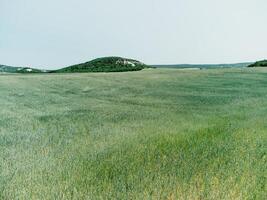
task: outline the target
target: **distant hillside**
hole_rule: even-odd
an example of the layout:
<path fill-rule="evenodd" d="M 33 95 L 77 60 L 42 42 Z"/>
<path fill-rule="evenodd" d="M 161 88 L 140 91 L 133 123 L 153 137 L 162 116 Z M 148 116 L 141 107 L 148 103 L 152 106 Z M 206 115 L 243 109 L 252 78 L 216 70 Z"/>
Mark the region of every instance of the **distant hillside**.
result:
<path fill-rule="evenodd" d="M 0 73 L 41 73 L 46 72 L 45 70 L 41 70 L 27 67 L 13 67 L 4 65 L 0 65 Z"/>
<path fill-rule="evenodd" d="M 190 68 L 198 68 L 202 69 L 215 68 L 240 68 L 249 66 L 249 65 L 253 63 L 237 63 L 233 64 L 182 64 L 166 65 L 152 65 L 153 67 L 160 68 L 179 68 L 183 69 Z"/>
<path fill-rule="evenodd" d="M 249 67 L 267 67 L 267 60 L 261 60 L 263 61 L 258 61 L 248 66 Z"/>
<path fill-rule="evenodd" d="M 19 73 L 44 73 L 48 71 L 44 70 L 36 69 L 32 68 L 24 67 L 22 68 L 18 68 L 16 72 Z"/>
<path fill-rule="evenodd" d="M 4 65 L 0 65 L 0 73 L 15 73 L 17 71 L 18 67 L 13 67 Z"/>
<path fill-rule="evenodd" d="M 42 70 L 33 68 L 25 67 L 15 67 L 3 65 L 0 65 L 0 73 L 71 73 L 80 72 L 78 73 L 87 72 L 120 72 L 133 71 L 137 71 L 141 70 L 145 68 L 174 68 L 179 69 L 196 68 L 201 69 L 224 68 L 232 68 L 255 67 L 267 67 L 267 60 L 259 61 L 255 63 L 247 63 L 225 64 L 185 64 L 163 65 L 147 65 L 137 60 L 119 57 L 104 57 L 102 58 L 98 58 L 91 61 L 79 64 L 56 70 Z"/>
<path fill-rule="evenodd" d="M 104 57 L 102 58 L 94 59 L 94 60 L 87 62 L 71 66 L 61 69 L 53 71 L 52 72 L 62 73 L 87 72 L 117 72 L 134 71 L 138 71 L 143 69 L 147 67 L 145 64 L 139 61 L 131 59 L 118 57 Z"/>

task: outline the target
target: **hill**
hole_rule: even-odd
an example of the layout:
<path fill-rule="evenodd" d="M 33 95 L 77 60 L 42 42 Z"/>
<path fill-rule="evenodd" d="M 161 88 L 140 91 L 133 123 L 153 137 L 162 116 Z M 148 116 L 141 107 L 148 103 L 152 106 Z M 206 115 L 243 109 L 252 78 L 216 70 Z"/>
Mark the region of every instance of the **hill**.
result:
<path fill-rule="evenodd" d="M 17 73 L 43 73 L 48 72 L 46 70 L 42 70 L 33 68 L 24 67 L 22 68 L 18 68 L 16 72 Z"/>
<path fill-rule="evenodd" d="M 267 67 L 267 60 L 261 60 L 263 61 L 258 61 L 248 66 L 249 67 Z"/>
<path fill-rule="evenodd" d="M 152 65 L 153 67 L 160 68 L 176 68 L 180 69 L 193 68 L 207 69 L 212 68 L 241 68 L 249 66 L 249 65 L 253 63 L 236 63 L 232 64 L 179 64 L 163 65 Z"/>
<path fill-rule="evenodd" d="M 62 73 L 87 72 L 117 72 L 134 71 L 138 71 L 143 69 L 148 66 L 143 63 L 139 61 L 131 59 L 119 57 L 104 57 L 102 58 L 94 59 L 94 60 L 87 62 L 71 66 L 57 70 L 56 70 L 52 72 Z"/>
<path fill-rule="evenodd" d="M 13 67 L 4 65 L 0 65 L 0 74 L 1 72 L 4 73 L 15 73 L 17 71 L 18 67 Z"/>
<path fill-rule="evenodd" d="M 47 71 L 44 70 L 37 69 L 26 67 L 15 67 L 3 65 L 0 65 L 0 73 L 43 73 Z"/>

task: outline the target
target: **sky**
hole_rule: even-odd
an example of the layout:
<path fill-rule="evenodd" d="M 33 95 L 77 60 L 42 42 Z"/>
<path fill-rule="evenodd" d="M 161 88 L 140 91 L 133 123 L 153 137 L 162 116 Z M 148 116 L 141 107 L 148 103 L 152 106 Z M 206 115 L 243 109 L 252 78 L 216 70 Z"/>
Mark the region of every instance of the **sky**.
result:
<path fill-rule="evenodd" d="M 267 58 L 267 28 L 266 24 L 267 18 L 267 0 L 262 0 L 0 0 L 0 64 L 15 66 L 25 66 L 49 69 L 54 69 L 91 60 L 98 57 L 109 56 L 119 56 L 137 59 L 148 64 L 209 63 L 228 63 L 254 61 Z"/>

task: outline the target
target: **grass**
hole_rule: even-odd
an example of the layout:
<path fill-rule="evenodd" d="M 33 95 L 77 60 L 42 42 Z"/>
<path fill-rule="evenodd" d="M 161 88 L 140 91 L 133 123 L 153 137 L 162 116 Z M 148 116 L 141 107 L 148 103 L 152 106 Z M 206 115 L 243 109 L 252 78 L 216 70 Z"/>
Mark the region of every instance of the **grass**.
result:
<path fill-rule="evenodd" d="M 265 199 L 266 195 L 267 107 L 267 72 L 263 69 L 232 69 L 198 70 L 151 69 L 138 72 L 84 74 L 0 75 L 0 199 Z"/>

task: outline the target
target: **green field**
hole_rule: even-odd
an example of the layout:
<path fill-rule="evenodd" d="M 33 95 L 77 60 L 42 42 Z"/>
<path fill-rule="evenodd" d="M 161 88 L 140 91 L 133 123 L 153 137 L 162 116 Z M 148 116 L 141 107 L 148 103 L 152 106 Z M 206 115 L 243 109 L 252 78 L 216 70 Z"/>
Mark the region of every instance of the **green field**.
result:
<path fill-rule="evenodd" d="M 148 69 L 137 72 L 113 73 L 51 74 L 0 75 L 0 199 L 128 199 L 260 199 L 265 199 L 267 194 L 266 180 L 267 170 L 267 69 L 221 69 L 199 70 Z"/>

